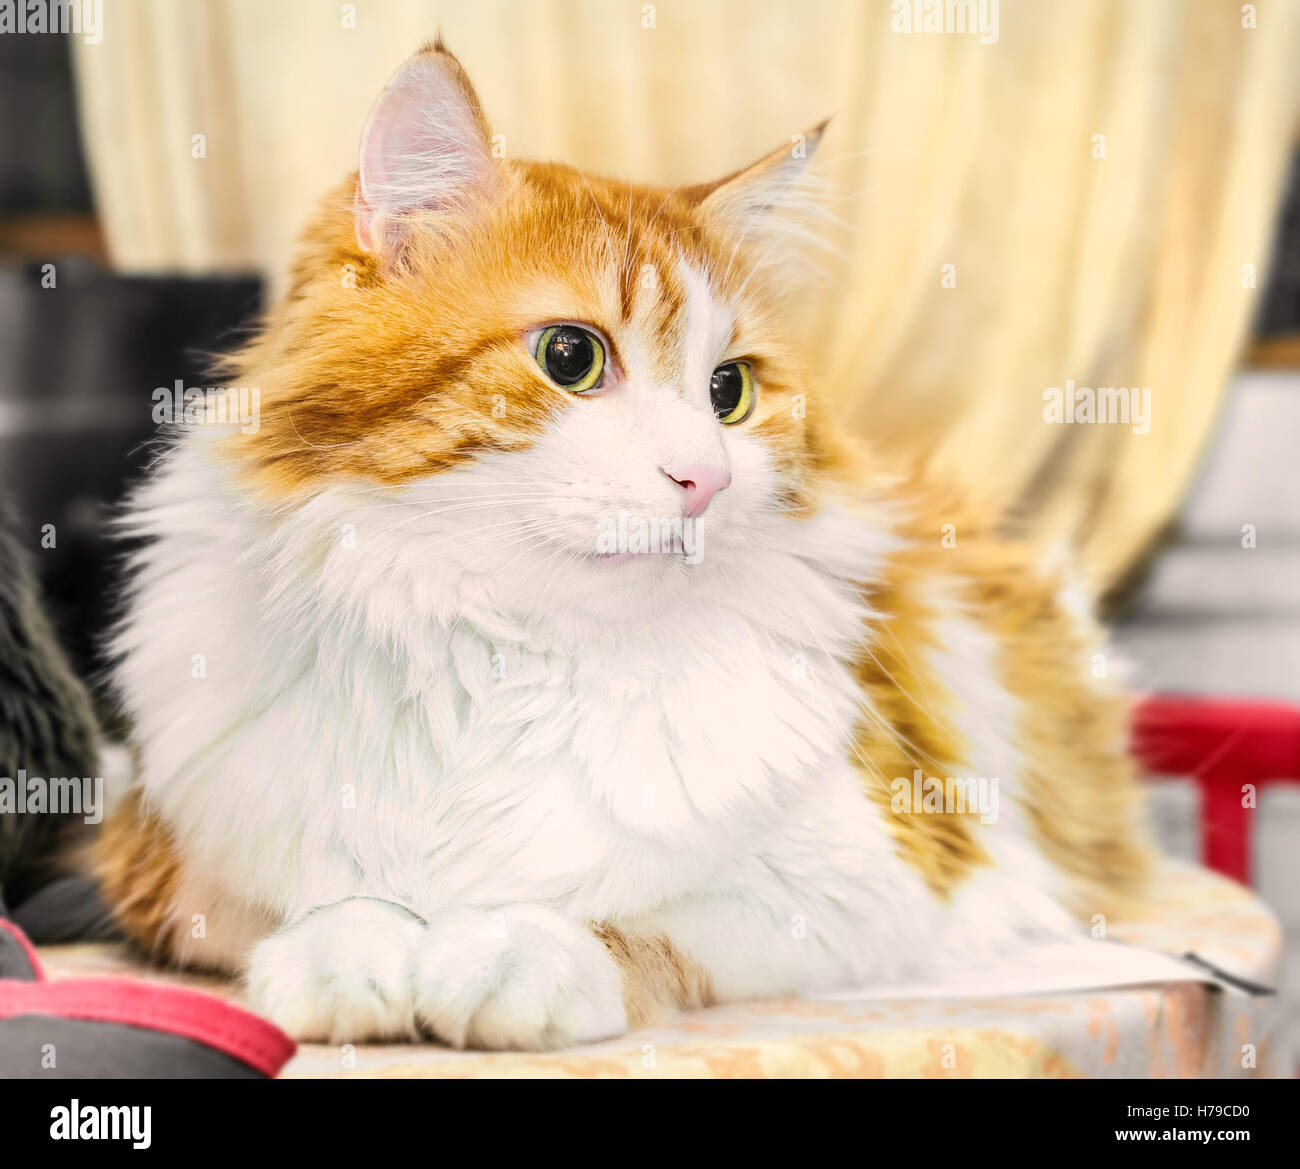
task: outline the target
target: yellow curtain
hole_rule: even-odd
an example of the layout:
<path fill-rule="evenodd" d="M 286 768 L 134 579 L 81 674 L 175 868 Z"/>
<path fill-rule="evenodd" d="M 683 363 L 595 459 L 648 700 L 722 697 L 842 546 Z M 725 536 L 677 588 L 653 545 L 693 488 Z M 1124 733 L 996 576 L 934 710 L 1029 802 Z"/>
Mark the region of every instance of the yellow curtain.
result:
<path fill-rule="evenodd" d="M 1300 41 L 1300 0 L 928 0 L 659 0 L 115 0 L 106 6 L 102 43 L 74 42 L 85 141 L 112 256 L 125 271 L 258 269 L 279 289 L 296 233 L 313 202 L 353 166 L 365 115 L 387 76 L 439 28 L 468 70 L 509 153 L 558 159 L 615 177 L 671 184 L 705 179 L 733 170 L 833 112 L 819 160 L 838 217 L 828 282 L 790 324 L 802 332 L 819 381 L 849 427 L 891 455 L 923 460 L 1046 543 L 1074 548 L 1098 589 L 1115 583 L 1177 509 L 1212 423 L 1266 274 L 1271 232 L 1294 135 Z M 1150 428 L 1046 422 L 1044 391 L 1074 386 L 1150 387 Z M 985 34 L 956 24 L 971 13 Z"/>

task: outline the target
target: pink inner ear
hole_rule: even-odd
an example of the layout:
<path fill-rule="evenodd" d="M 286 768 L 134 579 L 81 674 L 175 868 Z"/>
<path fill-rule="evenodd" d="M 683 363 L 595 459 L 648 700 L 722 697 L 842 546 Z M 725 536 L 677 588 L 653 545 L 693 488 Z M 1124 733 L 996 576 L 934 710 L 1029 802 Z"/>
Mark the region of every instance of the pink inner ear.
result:
<path fill-rule="evenodd" d="M 359 185 L 355 207 L 357 240 L 369 252 L 400 231 L 402 214 L 416 209 L 441 210 L 464 206 L 474 197 L 488 194 L 495 178 L 494 165 L 474 107 L 459 81 L 448 73 L 438 56 L 427 54 L 407 64 L 388 85 L 371 113 L 362 140 Z"/>

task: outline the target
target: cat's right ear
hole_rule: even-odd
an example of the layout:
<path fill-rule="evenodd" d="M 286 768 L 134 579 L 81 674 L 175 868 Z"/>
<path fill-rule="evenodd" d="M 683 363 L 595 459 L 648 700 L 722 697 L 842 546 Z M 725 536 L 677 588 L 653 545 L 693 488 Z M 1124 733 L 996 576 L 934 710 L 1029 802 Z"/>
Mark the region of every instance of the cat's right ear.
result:
<path fill-rule="evenodd" d="M 371 112 L 362 138 L 359 181 L 355 199 L 356 238 L 363 251 L 376 252 L 398 246 L 412 215 L 422 212 L 462 212 L 491 198 L 501 178 L 491 152 L 490 133 L 474 89 L 459 62 L 438 41 L 409 60 L 389 82 Z"/>

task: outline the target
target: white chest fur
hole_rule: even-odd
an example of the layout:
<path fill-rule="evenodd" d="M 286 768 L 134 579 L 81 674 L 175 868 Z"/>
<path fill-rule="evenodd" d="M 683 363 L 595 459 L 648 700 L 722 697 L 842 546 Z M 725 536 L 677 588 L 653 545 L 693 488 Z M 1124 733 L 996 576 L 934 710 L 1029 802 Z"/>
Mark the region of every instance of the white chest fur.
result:
<path fill-rule="evenodd" d="M 588 626 L 575 636 L 519 628 L 493 614 L 480 583 L 466 584 L 451 550 L 434 573 L 440 587 L 406 571 L 392 518 L 318 508 L 305 529 L 267 533 L 230 501 L 209 465 L 183 449 L 142 500 L 137 526 L 154 535 L 121 645 L 129 651 L 121 672 L 144 754 L 143 780 L 197 866 L 250 901 L 287 916 L 361 888 L 423 907 L 542 899 L 588 917 L 636 912 L 692 890 L 737 879 L 795 806 L 843 762 L 859 698 L 843 662 L 861 628 L 861 613 L 848 591 L 809 585 L 811 570 L 786 553 L 751 567 L 743 597 L 701 588 L 656 611 L 652 621 Z M 350 541 L 315 558 L 320 582 L 305 603 L 276 559 L 348 526 Z"/>

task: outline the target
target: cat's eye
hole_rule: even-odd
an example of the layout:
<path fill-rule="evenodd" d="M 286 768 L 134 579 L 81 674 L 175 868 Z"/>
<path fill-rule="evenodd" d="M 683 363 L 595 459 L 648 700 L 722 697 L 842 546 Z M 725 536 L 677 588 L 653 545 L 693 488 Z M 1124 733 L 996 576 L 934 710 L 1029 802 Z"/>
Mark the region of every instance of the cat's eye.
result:
<path fill-rule="evenodd" d="M 600 339 L 590 331 L 576 325 L 562 324 L 546 327 L 538 338 L 535 356 L 538 365 L 551 381 L 572 393 L 582 393 L 600 386 L 606 362 L 605 349 Z"/>
<path fill-rule="evenodd" d="M 743 362 L 731 362 L 718 367 L 713 371 L 710 384 L 710 397 L 714 413 L 723 424 L 730 425 L 743 421 L 751 413 L 755 399 L 755 390 L 752 371 L 749 365 Z"/>

